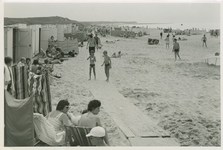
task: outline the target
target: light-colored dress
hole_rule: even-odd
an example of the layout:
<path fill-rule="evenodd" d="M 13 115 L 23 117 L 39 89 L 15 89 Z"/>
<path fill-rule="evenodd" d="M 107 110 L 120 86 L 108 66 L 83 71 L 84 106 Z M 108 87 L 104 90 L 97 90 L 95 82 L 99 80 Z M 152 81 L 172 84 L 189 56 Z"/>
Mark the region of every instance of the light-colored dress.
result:
<path fill-rule="evenodd" d="M 51 113 L 49 115 L 48 119 L 46 119 L 43 115 L 38 113 L 34 113 L 34 124 L 35 130 L 37 134 L 37 136 L 40 140 L 49 145 L 56 146 L 60 145 L 64 145 L 65 143 L 65 138 L 66 134 L 65 129 L 62 123 L 59 119 L 60 117 L 63 113 L 61 113 L 54 118 L 52 117 L 50 117 Z"/>
<path fill-rule="evenodd" d="M 169 44 L 170 40 L 169 42 L 169 37 L 166 37 L 165 42 L 166 40 L 166 44 Z"/>

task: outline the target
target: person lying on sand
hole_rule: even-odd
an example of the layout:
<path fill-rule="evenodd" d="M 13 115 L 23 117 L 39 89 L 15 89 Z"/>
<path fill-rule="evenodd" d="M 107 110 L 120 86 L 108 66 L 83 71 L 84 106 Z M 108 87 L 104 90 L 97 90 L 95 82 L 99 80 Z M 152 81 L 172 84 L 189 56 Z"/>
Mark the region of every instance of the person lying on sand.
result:
<path fill-rule="evenodd" d="M 86 136 L 87 137 L 89 137 L 92 145 L 95 146 L 108 146 L 104 141 L 105 133 L 105 129 L 99 126 L 95 127 L 94 126 Z"/>
<path fill-rule="evenodd" d="M 113 53 L 111 57 L 112 58 L 116 58 L 116 53 Z"/>
<path fill-rule="evenodd" d="M 121 56 L 121 52 L 120 50 L 116 56 L 116 53 L 113 53 L 111 57 L 112 58 L 120 58 Z"/>
<path fill-rule="evenodd" d="M 119 51 L 117 57 L 117 58 L 121 58 L 121 54 L 122 56 L 121 51 Z"/>
<path fill-rule="evenodd" d="M 53 57 L 55 59 L 59 59 L 64 57 L 64 53 L 61 48 L 57 47 L 56 50 L 57 54 Z"/>
<path fill-rule="evenodd" d="M 106 43 L 115 43 L 115 41 L 106 41 Z"/>
<path fill-rule="evenodd" d="M 101 126 L 102 128 L 102 125 L 100 119 L 97 115 L 100 111 L 101 103 L 99 100 L 91 100 L 88 105 L 88 109 L 87 107 L 88 112 L 82 115 L 79 121 L 78 122 L 78 126 L 88 127 L 92 128 L 97 126 Z M 108 139 L 107 132 L 105 132 L 104 140 L 107 145 L 110 145 Z"/>

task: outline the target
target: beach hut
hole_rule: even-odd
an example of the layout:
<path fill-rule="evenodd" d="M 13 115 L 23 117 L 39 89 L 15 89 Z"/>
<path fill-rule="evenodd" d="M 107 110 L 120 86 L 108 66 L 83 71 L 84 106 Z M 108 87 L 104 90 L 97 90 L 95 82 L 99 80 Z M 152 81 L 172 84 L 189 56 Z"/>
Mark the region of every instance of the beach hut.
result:
<path fill-rule="evenodd" d="M 13 63 L 17 63 L 20 61 L 21 57 L 30 58 L 33 56 L 32 45 L 32 29 L 25 29 L 19 28 L 5 27 L 4 30 L 4 50 L 5 56 L 9 56 L 13 58 Z"/>
<path fill-rule="evenodd" d="M 45 51 L 48 47 L 48 39 L 51 37 L 50 28 L 41 28 L 41 32 L 40 39 L 41 37 L 40 44 L 40 48 L 44 49 Z"/>
<path fill-rule="evenodd" d="M 57 25 L 57 40 L 59 41 L 63 41 L 64 39 L 64 29 L 63 25 L 59 25 L 61 24 Z"/>
<path fill-rule="evenodd" d="M 74 39 L 77 38 L 78 42 L 84 42 L 86 40 L 87 36 L 88 35 L 84 32 L 82 31 L 78 31 L 75 33 L 65 33 L 64 35 L 68 40 L 69 37 Z"/>
<path fill-rule="evenodd" d="M 58 40 L 58 33 L 57 28 L 49 28 L 45 26 L 42 28 L 41 27 L 41 31 L 40 40 L 41 38 L 40 43 L 40 48 L 43 48 L 45 51 L 48 47 L 48 41 L 52 35 L 53 36 L 54 36 L 55 41 L 57 38 Z"/>
<path fill-rule="evenodd" d="M 50 31 L 50 35 L 55 37 L 54 38 L 56 41 L 58 37 L 57 36 L 57 28 L 51 28 Z"/>
<path fill-rule="evenodd" d="M 11 27 L 4 27 L 4 56 L 8 56 L 12 58 L 13 58 L 13 28 Z"/>
<path fill-rule="evenodd" d="M 27 24 L 23 24 L 20 23 L 16 24 L 8 25 L 8 27 L 10 27 L 22 29 L 27 28 Z"/>
<path fill-rule="evenodd" d="M 41 25 L 37 25 L 39 24 L 35 25 L 31 25 L 27 26 L 27 28 L 32 29 L 32 48 L 33 54 L 35 54 L 39 53 L 40 43 L 40 31 Z"/>
<path fill-rule="evenodd" d="M 30 58 L 32 58 L 33 54 L 32 47 L 32 29 L 21 29 L 15 28 L 17 29 L 13 29 L 13 61 L 16 63 L 20 61 L 21 57 Z"/>

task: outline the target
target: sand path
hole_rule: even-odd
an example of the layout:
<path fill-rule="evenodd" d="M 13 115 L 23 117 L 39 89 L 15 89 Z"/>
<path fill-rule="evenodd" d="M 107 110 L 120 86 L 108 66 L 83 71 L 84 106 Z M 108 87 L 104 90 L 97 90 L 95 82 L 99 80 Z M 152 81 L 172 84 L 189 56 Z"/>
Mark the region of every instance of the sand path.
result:
<path fill-rule="evenodd" d="M 101 101 L 105 111 L 107 112 L 117 125 L 120 128 L 127 138 L 131 138 L 130 145 L 145 145 L 150 144 L 150 146 L 157 142 L 150 143 L 144 140 L 140 140 L 140 137 L 147 138 L 166 137 L 170 137 L 169 134 L 162 129 L 157 126 L 155 122 L 150 118 L 144 114 L 126 98 L 121 94 L 120 94 L 112 83 L 112 82 L 107 83 L 104 79 L 105 79 L 104 71 L 104 67 L 101 67 L 102 61 L 103 63 L 102 51 L 97 51 L 95 55 L 97 59 L 96 65 L 97 75 L 97 80 L 93 80 L 89 81 L 85 80 L 79 80 L 86 89 L 89 90 L 95 99 L 99 99 Z M 82 48 L 79 56 L 74 60 L 75 65 L 77 63 L 82 64 L 83 67 L 78 67 L 77 71 L 82 77 L 87 75 L 88 71 L 89 61 L 85 61 L 88 55 L 88 50 Z M 168 139 L 166 138 L 164 143 L 163 141 L 161 145 L 167 146 L 172 145 L 172 146 L 179 145 L 174 140 L 170 138 Z M 134 142 L 133 138 L 137 138 L 137 141 L 141 142 Z M 93 79 L 93 72 L 92 77 Z"/>
<path fill-rule="evenodd" d="M 120 40 L 114 44 L 106 44 L 105 40 L 114 40 L 118 38 L 112 37 L 101 38 L 103 45 L 103 49 L 96 52 L 97 61 L 96 66 L 97 80 L 88 81 L 89 68 L 88 51 L 85 47 L 80 49 L 80 54 L 76 57 L 55 66 L 55 72 L 61 72 L 62 78 L 58 79 L 54 79 L 51 85 L 52 103 L 54 107 L 60 99 L 68 98 L 70 103 L 73 107 L 70 111 L 77 115 L 81 110 L 85 109 L 89 101 L 96 98 L 102 101 L 101 111 L 99 114 L 103 126 L 107 129 L 111 146 L 131 146 L 140 141 L 133 141 L 132 138 L 141 136 L 148 137 L 149 129 L 145 129 L 137 117 L 142 116 L 141 113 L 145 114 L 148 119 L 139 119 L 142 120 L 154 120 L 149 122 L 153 122 L 166 131 L 170 131 L 171 137 L 176 137 L 180 142 L 181 146 L 188 146 L 197 145 L 201 146 L 208 145 L 219 145 L 220 105 L 220 87 L 219 80 L 220 78 L 219 67 L 208 66 L 204 64 L 202 59 L 207 55 L 219 51 L 219 39 L 209 38 L 209 49 L 203 49 L 196 42 L 200 40 L 200 36 L 190 36 L 187 42 L 181 42 L 182 50 L 181 52 L 183 60 L 174 62 L 171 49 L 166 50 L 164 44 L 154 46 L 150 46 L 146 43 L 147 37 L 135 39 L 126 39 L 120 38 Z M 112 59 L 111 79 L 109 83 L 105 82 L 104 67 L 100 66 L 103 60 L 102 54 L 103 50 L 107 50 L 110 56 L 114 52 L 121 50 L 124 55 L 122 59 Z M 154 128 L 150 134 L 159 133 L 159 129 Z M 135 118 L 129 121 L 129 117 L 135 113 Z M 161 140 L 167 138 L 158 138 L 162 143 L 168 143 Z M 138 125 L 142 128 L 133 128 Z M 156 143 L 151 137 L 151 142 Z M 131 137 L 128 141 L 125 137 Z M 141 134 L 144 130 L 146 134 Z M 131 107 L 132 104 L 137 107 Z M 163 144 L 157 143 L 158 146 Z M 135 123 L 130 122 L 135 120 Z"/>

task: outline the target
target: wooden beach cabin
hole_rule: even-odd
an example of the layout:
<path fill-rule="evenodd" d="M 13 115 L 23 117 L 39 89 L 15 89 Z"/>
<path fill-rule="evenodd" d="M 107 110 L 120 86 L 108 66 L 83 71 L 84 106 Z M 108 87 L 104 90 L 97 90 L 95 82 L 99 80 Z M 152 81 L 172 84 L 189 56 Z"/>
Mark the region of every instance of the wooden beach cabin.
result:
<path fill-rule="evenodd" d="M 5 56 L 9 56 L 13 58 L 13 63 L 17 63 L 19 62 L 21 57 L 31 58 L 33 56 L 32 47 L 32 29 L 22 28 L 18 28 L 17 26 L 13 27 L 11 24 L 11 26 L 7 27 L 9 26 L 4 27 L 4 50 Z"/>
<path fill-rule="evenodd" d="M 11 27 L 4 27 L 4 56 L 8 56 L 12 58 L 13 58 L 13 28 Z"/>
<path fill-rule="evenodd" d="M 41 25 L 37 24 L 35 25 L 31 25 L 27 26 L 27 28 L 32 29 L 32 48 L 33 54 L 35 54 L 39 53 L 40 47 L 40 39 Z"/>

